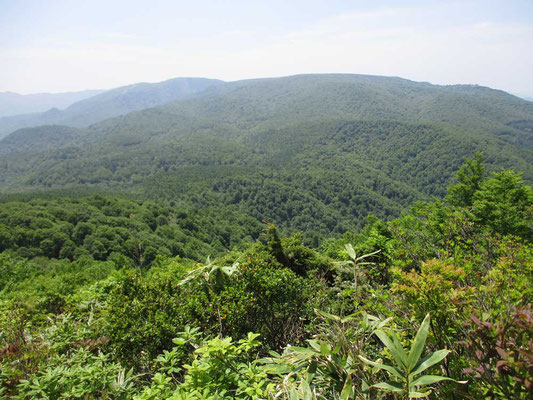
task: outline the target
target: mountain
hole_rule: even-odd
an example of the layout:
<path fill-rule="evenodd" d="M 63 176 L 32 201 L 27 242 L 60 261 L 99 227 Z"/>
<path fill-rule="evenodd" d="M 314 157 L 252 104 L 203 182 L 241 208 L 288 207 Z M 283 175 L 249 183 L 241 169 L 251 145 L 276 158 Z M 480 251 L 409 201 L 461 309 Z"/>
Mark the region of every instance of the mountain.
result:
<path fill-rule="evenodd" d="M 113 89 L 79 101 L 69 105 L 65 110 L 59 110 L 57 106 L 45 112 L 0 118 L 0 139 L 14 131 L 21 128 L 45 125 L 64 125 L 74 127 L 85 127 L 96 122 L 130 112 L 171 102 L 204 90 L 209 87 L 223 83 L 221 81 L 201 78 L 177 78 L 157 83 L 139 83 Z"/>
<path fill-rule="evenodd" d="M 74 103 L 91 97 L 103 92 L 103 90 L 85 90 L 87 91 L 56 93 L 43 93 L 22 95 L 17 93 L 9 92 L 0 92 L 0 117 L 13 116 L 23 114 L 43 112 L 52 108 L 64 109 Z"/>
<path fill-rule="evenodd" d="M 75 136 L 81 133 L 81 129 L 64 126 L 51 125 L 49 126 L 42 126 L 30 128 L 23 128 L 17 131 L 13 134 L 9 135 L 2 140 L 2 145 L 0 149 L 0 155 L 4 154 L 20 152 L 41 152 L 45 150 L 53 150 L 61 146 L 67 141 L 73 140 Z"/>
<path fill-rule="evenodd" d="M 0 190 L 6 193 L 47 189 L 75 193 L 80 187 L 119 192 L 143 198 L 166 199 L 176 204 L 187 204 L 199 207 L 237 210 L 261 220 L 272 221 L 285 228 L 305 231 L 307 242 L 317 242 L 319 236 L 359 228 L 370 212 L 384 218 L 397 215 L 414 201 L 444 194 L 444 189 L 463 160 L 477 151 L 484 151 L 488 169 L 512 168 L 523 172 L 527 182 L 533 182 L 533 104 L 501 91 L 470 85 L 440 86 L 388 77 L 328 74 L 239 81 L 214 86 L 192 97 L 110 119 L 75 132 L 57 133 L 62 128 L 49 126 L 15 132 L 0 142 Z"/>

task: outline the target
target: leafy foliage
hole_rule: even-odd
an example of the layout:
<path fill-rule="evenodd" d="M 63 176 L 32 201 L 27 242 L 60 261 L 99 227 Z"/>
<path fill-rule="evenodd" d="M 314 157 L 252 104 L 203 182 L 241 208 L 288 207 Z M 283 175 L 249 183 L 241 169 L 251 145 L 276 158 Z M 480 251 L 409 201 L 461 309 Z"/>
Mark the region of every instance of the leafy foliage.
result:
<path fill-rule="evenodd" d="M 164 199 L 188 207 L 228 208 L 260 220 L 274 223 L 284 229 L 303 231 L 306 244 L 318 245 L 321 239 L 362 228 L 370 212 L 381 218 L 397 217 L 415 201 L 445 195 L 445 188 L 464 158 L 477 151 L 484 151 L 488 172 L 505 167 L 523 171 L 526 182 L 533 182 L 533 149 L 527 122 L 533 119 L 531 103 L 488 88 L 461 86 L 437 86 L 394 78 L 354 75 L 304 75 L 274 79 L 242 81 L 222 84 L 183 100 L 104 121 L 82 130 L 55 126 L 37 127 L 17 132 L 0 142 L 0 152 L 4 153 L 0 162 L 0 192 L 11 193 L 20 191 L 57 190 L 62 195 L 90 189 L 159 200 Z M 97 111 L 113 111 L 113 107 L 103 107 Z M 125 92 L 125 98 L 141 88 Z M 180 92 L 163 90 L 165 95 Z"/>
<path fill-rule="evenodd" d="M 467 337 L 464 343 L 473 360 L 473 366 L 465 369 L 466 373 L 472 374 L 475 378 L 481 381 L 481 392 L 484 397 L 496 396 L 500 398 L 510 398 L 523 399 L 530 398 L 533 394 L 532 374 L 533 362 L 533 321 L 530 303 L 529 306 L 518 309 L 514 308 L 511 314 L 503 316 L 496 322 L 484 321 L 472 314 Z"/>
<path fill-rule="evenodd" d="M 395 362 L 394 366 L 384 364 L 377 362 L 371 361 L 361 356 L 358 357 L 366 363 L 376 368 L 385 370 L 390 374 L 391 380 L 374 384 L 373 387 L 389 391 L 402 393 L 404 399 L 426 397 L 432 392 L 426 386 L 446 380 L 454 380 L 448 377 L 433 375 L 427 375 L 417 376 L 429 368 L 443 360 L 448 354 L 449 350 L 439 350 L 431 353 L 423 357 L 421 357 L 427 337 L 429 328 L 430 318 L 429 313 L 422 323 L 416 335 L 409 351 L 404 348 L 396 334 L 391 332 L 392 339 L 383 331 L 377 329 L 376 334 L 391 353 Z"/>
<path fill-rule="evenodd" d="M 141 202 L 108 196 L 8 202 L 0 204 L 1 237 L 0 278 L 0 398 L 213 399 L 300 399 L 387 400 L 412 397 L 496 399 L 531 398 L 533 265 L 531 237 L 531 189 L 512 171 L 501 171 L 489 177 L 474 174 L 483 169 L 478 159 L 469 161 L 458 177 L 462 190 L 451 189 L 447 199 L 415 204 L 410 213 L 386 222 L 372 216 L 362 230 L 327 239 L 318 250 L 308 247 L 302 234 L 287 235 L 269 223 L 260 235 L 260 224 L 230 207 L 232 214 L 223 217 L 208 209 L 195 210 L 168 203 Z M 127 250 L 131 239 L 146 237 L 142 255 Z M 191 252 L 184 254 L 173 252 L 178 241 Z M 213 251 L 206 264 L 196 262 Z M 416 335 L 413 328 L 423 319 Z M 468 384 L 450 384 L 468 379 Z"/>
<path fill-rule="evenodd" d="M 98 260 L 117 259 L 124 255 L 128 262 L 140 267 L 146 267 L 154 261 L 157 255 L 176 256 L 198 259 L 232 248 L 244 240 L 251 240 L 258 237 L 261 230 L 259 223 L 253 219 L 229 210 L 226 216 L 207 211 L 177 208 L 148 201 L 135 201 L 118 198 L 96 195 L 89 198 L 45 200 L 35 200 L 28 202 L 14 202 L 0 203 L 0 250 L 14 250 L 19 256 L 29 258 L 39 256 L 64 259 L 78 259 L 86 255 Z"/>

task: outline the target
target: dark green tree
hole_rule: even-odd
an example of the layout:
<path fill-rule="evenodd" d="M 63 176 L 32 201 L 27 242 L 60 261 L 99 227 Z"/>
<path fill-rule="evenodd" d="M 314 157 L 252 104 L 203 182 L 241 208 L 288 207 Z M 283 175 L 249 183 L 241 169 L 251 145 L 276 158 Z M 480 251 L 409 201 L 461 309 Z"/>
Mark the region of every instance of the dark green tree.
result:
<path fill-rule="evenodd" d="M 472 206 L 474 195 L 481 187 L 483 180 L 484 180 L 485 170 L 483 162 L 483 153 L 477 152 L 472 159 L 466 159 L 464 163 L 458 171 L 457 176 L 458 183 L 453 185 L 449 186 L 446 200 L 451 204 L 455 206 L 466 207 Z"/>
<path fill-rule="evenodd" d="M 524 237 L 529 239 L 533 239 L 533 212 L 532 208 L 533 198 L 533 193 L 530 186 L 526 185 L 522 179 L 521 175 L 510 170 L 506 170 L 493 174 L 493 178 L 484 182 L 481 187 L 474 195 L 474 200 L 472 206 L 472 210 L 478 221 L 490 227 L 495 231 L 502 234 L 511 234 Z"/>

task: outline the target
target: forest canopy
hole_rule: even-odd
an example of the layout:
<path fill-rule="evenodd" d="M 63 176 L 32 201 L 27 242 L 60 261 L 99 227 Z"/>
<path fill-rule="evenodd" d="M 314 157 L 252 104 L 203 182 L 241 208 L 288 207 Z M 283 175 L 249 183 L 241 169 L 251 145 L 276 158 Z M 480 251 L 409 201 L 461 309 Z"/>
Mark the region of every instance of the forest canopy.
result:
<path fill-rule="evenodd" d="M 0 356 L 0 396 L 7 399 L 94 398 L 119 399 L 401 399 L 421 397 L 444 399 L 529 399 L 533 394 L 533 318 L 531 304 L 533 293 L 533 191 L 512 169 L 486 173 L 481 154 L 464 163 L 443 199 L 415 202 L 408 213 L 386 220 L 371 215 L 360 230 L 347 230 L 329 238 L 322 234 L 314 247 L 305 243 L 302 235 L 256 219 L 229 205 L 225 216 L 208 207 L 195 209 L 164 202 L 126 199 L 114 195 L 5 201 L 0 204 Z"/>

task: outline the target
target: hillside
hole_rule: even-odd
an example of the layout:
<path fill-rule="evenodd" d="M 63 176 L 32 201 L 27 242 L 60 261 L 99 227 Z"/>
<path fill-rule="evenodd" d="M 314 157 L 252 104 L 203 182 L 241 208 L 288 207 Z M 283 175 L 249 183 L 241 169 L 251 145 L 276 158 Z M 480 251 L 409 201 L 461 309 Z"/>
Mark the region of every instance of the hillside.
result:
<path fill-rule="evenodd" d="M 370 212 L 384 218 L 397 215 L 414 201 L 444 195 L 444 189 L 463 160 L 477 151 L 484 151 L 488 169 L 512 168 L 523 172 L 527 182 L 533 181 L 533 104 L 503 92 L 476 86 L 438 86 L 395 78 L 354 75 L 303 75 L 283 78 L 241 81 L 219 85 L 193 97 L 107 120 L 72 134 L 52 135 L 50 127 L 33 129 L 31 134 L 41 140 L 27 140 L 28 131 L 18 131 L 0 142 L 0 152 L 5 154 L 0 164 L 0 188 L 4 193 L 40 189 L 73 190 L 81 186 L 126 193 L 142 198 L 167 198 L 202 207 L 231 206 L 258 219 L 275 222 L 283 227 L 305 231 L 309 241 L 316 242 L 318 237 L 361 227 Z M 47 137 L 54 137 L 53 145 L 46 145 Z"/>
<path fill-rule="evenodd" d="M 63 144 L 73 140 L 82 133 L 79 129 L 65 126 L 49 125 L 30 128 L 23 128 L 9 135 L 2 140 L 2 145 L 0 149 L 0 154 L 16 153 L 21 152 L 41 152 L 47 150 L 53 150 L 63 146 Z"/>
<path fill-rule="evenodd" d="M 221 83 L 221 81 L 201 78 L 178 78 L 156 83 L 140 83 L 112 89 L 88 98 L 75 102 L 62 111 L 57 106 L 45 112 L 0 118 L 0 138 L 21 128 L 45 125 L 64 125 L 72 127 L 84 127 L 99 121 L 138 110 L 163 104 L 180 99 L 189 95 L 202 91 L 207 88 Z"/>
<path fill-rule="evenodd" d="M 381 399 L 422 397 L 444 399 L 532 399 L 531 368 L 533 333 L 533 212 L 532 104 L 499 91 L 473 86 L 436 86 L 393 78 L 326 74 L 225 83 L 177 101 L 115 117 L 85 128 L 51 125 L 21 128 L 0 141 L 0 353 L 3 363 L 0 373 L 0 399 L 103 398 L 120 400 L 199 399 Z"/>
<path fill-rule="evenodd" d="M 3 117 L 24 114 L 44 112 L 52 108 L 64 109 L 74 103 L 91 97 L 103 92 L 103 90 L 84 90 L 86 91 L 58 93 L 41 93 L 24 95 L 11 92 L 0 92 L 0 118 Z"/>
<path fill-rule="evenodd" d="M 406 399 L 410 398 L 467 399 L 503 399 L 527 400 L 533 397 L 530 369 L 533 337 L 533 259 L 532 190 L 516 173 L 506 170 L 486 177 L 480 155 L 465 162 L 457 174 L 458 183 L 448 187 L 446 199 L 414 204 L 410 213 L 389 221 L 372 218 L 361 231 L 326 240 L 318 249 L 305 246 L 299 235 L 283 236 L 274 225 L 261 226 L 253 219 L 223 208 L 189 210 L 173 202 L 135 201 L 106 196 L 0 202 L 0 352 L 3 361 L 0 382 L 0 399 L 101 398 L 113 400 L 205 399 L 238 400 Z"/>

